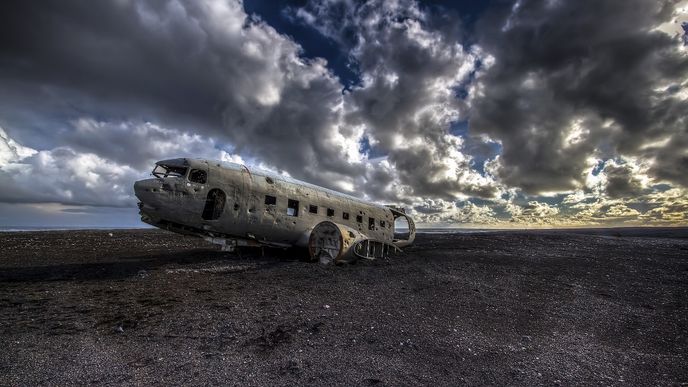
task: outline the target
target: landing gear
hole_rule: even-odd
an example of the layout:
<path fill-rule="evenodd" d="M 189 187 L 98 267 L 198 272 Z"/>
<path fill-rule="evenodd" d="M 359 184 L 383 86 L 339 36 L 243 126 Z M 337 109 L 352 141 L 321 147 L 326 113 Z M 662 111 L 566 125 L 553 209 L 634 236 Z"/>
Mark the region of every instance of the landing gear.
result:
<path fill-rule="evenodd" d="M 328 264 L 340 260 L 346 251 L 344 248 L 344 234 L 340 228 L 341 226 L 329 221 L 324 221 L 315 226 L 311 233 L 309 241 L 309 251 L 311 260 L 318 261 L 323 264 Z"/>
<path fill-rule="evenodd" d="M 360 258 L 371 260 L 378 258 L 386 258 L 392 253 L 400 251 L 397 247 L 389 243 L 370 239 L 360 232 L 343 225 L 334 223 L 329 221 L 323 221 L 314 227 L 311 233 L 308 246 L 310 255 L 312 261 L 318 261 L 323 264 L 336 263 L 349 263 L 355 261 Z"/>

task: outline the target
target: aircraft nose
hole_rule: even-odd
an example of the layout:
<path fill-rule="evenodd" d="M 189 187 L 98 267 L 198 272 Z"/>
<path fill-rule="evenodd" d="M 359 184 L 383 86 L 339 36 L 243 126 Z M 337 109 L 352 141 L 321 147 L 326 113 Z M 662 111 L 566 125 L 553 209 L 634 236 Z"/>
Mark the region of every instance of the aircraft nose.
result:
<path fill-rule="evenodd" d="M 136 181 L 134 184 L 134 188 L 135 194 L 141 202 L 146 203 L 151 203 L 152 199 L 157 195 L 161 188 L 161 184 L 155 179 L 146 179 L 144 180 Z"/>

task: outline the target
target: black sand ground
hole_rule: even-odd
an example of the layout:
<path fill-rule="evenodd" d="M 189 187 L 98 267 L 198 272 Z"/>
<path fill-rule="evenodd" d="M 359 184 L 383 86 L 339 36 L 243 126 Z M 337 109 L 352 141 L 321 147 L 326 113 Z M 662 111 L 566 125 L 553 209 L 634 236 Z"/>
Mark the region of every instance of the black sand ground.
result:
<path fill-rule="evenodd" d="M 0 381 L 3 385 L 90 384 L 381 385 L 531 384 L 686 385 L 688 376 L 688 229 L 650 234 L 621 232 L 591 235 L 562 232 L 506 232 L 485 234 L 419 235 L 416 245 L 395 259 L 333 267 L 251 254 L 238 256 L 217 251 L 199 240 L 154 230 L 0 233 Z"/>

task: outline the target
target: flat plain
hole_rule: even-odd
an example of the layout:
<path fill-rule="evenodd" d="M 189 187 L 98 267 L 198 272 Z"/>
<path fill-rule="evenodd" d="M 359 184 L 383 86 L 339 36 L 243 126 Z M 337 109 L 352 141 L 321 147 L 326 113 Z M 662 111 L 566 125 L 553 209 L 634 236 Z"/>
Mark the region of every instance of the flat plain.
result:
<path fill-rule="evenodd" d="M 341 266 L 325 266 L 300 260 L 301 251 L 243 250 L 239 254 L 222 252 L 200 240 L 157 230 L 0 232 L 0 385 L 90 384 L 279 385 L 453 385 L 461 384 L 570 385 L 687 385 L 688 377 L 688 228 L 420 234 L 415 244 L 396 257 Z"/>

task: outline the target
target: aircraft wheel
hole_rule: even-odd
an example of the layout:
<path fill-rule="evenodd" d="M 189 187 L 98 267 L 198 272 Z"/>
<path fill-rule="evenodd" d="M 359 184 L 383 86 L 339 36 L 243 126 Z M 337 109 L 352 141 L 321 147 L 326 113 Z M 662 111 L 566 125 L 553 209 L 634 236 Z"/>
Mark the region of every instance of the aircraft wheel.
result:
<path fill-rule="evenodd" d="M 320 263 L 327 264 L 337 261 L 342 254 L 343 247 L 342 235 L 340 230 L 334 222 L 324 221 L 314 227 L 311 233 L 309 241 L 309 251 L 311 259 L 314 261 L 318 260 Z"/>
<path fill-rule="evenodd" d="M 315 226 L 310 235 L 309 242 L 309 250 L 310 256 L 313 261 L 319 261 L 324 264 L 354 262 L 357 258 L 353 253 L 352 248 L 356 243 L 367 238 L 362 233 L 347 226 L 328 221 L 323 221 Z"/>

